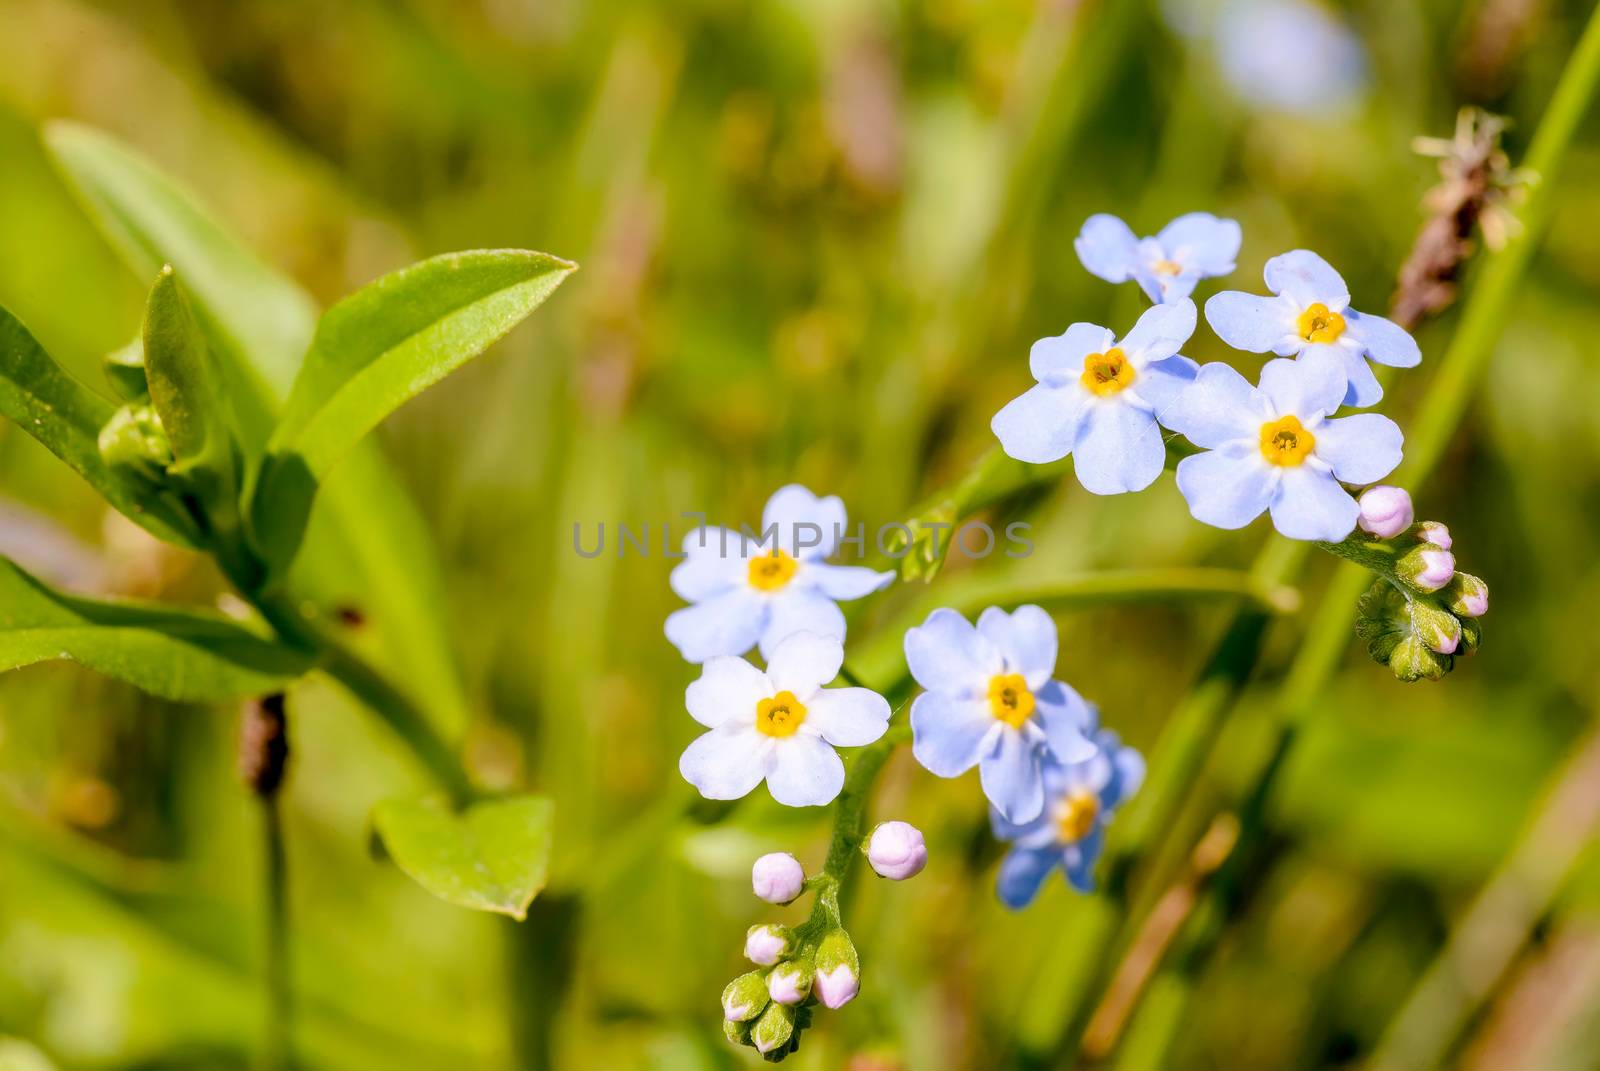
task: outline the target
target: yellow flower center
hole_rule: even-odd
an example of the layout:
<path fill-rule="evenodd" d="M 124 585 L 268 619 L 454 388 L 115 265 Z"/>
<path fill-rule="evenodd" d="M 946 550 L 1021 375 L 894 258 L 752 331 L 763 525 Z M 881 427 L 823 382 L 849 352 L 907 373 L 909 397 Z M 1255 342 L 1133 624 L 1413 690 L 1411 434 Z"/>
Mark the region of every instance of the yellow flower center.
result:
<path fill-rule="evenodd" d="M 1104 397 L 1116 394 L 1131 385 L 1136 377 L 1136 373 L 1120 348 L 1113 347 L 1102 353 L 1092 353 L 1086 357 L 1081 378 L 1082 385 L 1093 394 Z"/>
<path fill-rule="evenodd" d="M 1022 675 L 1013 673 L 996 675 L 990 679 L 988 687 L 988 699 L 993 717 L 1017 729 L 1029 719 L 1035 708 L 1035 700 Z"/>
<path fill-rule="evenodd" d="M 1183 266 L 1171 260 L 1163 259 L 1158 261 L 1153 265 L 1153 269 L 1157 274 L 1165 276 L 1176 276 L 1180 274 Z"/>
<path fill-rule="evenodd" d="M 807 708 L 796 699 L 792 692 L 786 690 L 757 702 L 756 727 L 763 734 L 779 738 L 792 736 L 806 719 Z"/>
<path fill-rule="evenodd" d="M 1300 314 L 1297 323 L 1298 333 L 1304 340 L 1314 343 L 1334 343 L 1341 337 L 1345 329 L 1345 320 L 1339 313 L 1331 312 L 1323 303 L 1313 303 Z"/>
<path fill-rule="evenodd" d="M 1288 415 L 1260 426 L 1260 451 L 1269 463 L 1285 467 L 1299 466 L 1311 453 L 1315 444 L 1315 438 L 1294 415 Z"/>
<path fill-rule="evenodd" d="M 775 549 L 769 553 L 750 559 L 748 567 L 748 581 L 751 586 L 763 591 L 771 592 L 779 590 L 786 586 L 793 577 L 798 567 L 797 560 L 780 549 Z"/>
<path fill-rule="evenodd" d="M 1100 802 L 1094 794 L 1080 790 L 1070 794 L 1059 804 L 1055 817 L 1059 840 L 1064 843 L 1074 843 L 1088 836 L 1093 830 L 1100 811 Z"/>

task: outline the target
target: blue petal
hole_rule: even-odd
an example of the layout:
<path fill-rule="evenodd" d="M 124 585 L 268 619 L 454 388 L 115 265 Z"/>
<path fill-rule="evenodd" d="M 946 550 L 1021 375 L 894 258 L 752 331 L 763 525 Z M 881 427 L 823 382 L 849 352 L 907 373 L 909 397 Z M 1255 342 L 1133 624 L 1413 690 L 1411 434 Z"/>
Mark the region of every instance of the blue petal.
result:
<path fill-rule="evenodd" d="M 1234 369 L 1225 363 L 1213 362 L 1200 367 L 1193 383 L 1183 390 L 1162 416 L 1162 423 L 1183 435 L 1197 446 L 1214 449 L 1229 443 L 1243 440 L 1253 442 L 1258 435 L 1262 416 L 1254 402 L 1255 389 Z"/>
<path fill-rule="evenodd" d="M 1354 529 L 1359 510 L 1357 503 L 1339 484 L 1332 474 L 1319 471 L 1307 464 L 1285 469 L 1271 505 L 1272 522 L 1279 532 L 1289 538 L 1335 542 L 1342 540 Z"/>
<path fill-rule="evenodd" d="M 982 754 L 985 739 L 997 725 L 984 700 L 956 698 L 940 692 L 924 692 L 913 701 L 910 718 L 913 735 L 913 756 L 929 771 L 940 777 L 957 777 L 977 764 Z"/>
<path fill-rule="evenodd" d="M 1414 338 L 1400 326 L 1382 317 L 1345 310 L 1346 335 L 1359 342 L 1372 360 L 1389 366 L 1407 368 L 1419 365 L 1421 358 L 1420 349 Z"/>
<path fill-rule="evenodd" d="M 1250 452 L 1212 451 L 1185 458 L 1179 462 L 1176 473 L 1177 484 L 1195 518 L 1207 524 L 1226 529 L 1237 529 L 1247 525 L 1264 511 L 1272 500 L 1275 482 L 1268 465 L 1251 446 Z"/>
<path fill-rule="evenodd" d="M 803 702 L 837 677 L 844 659 L 842 642 L 833 636 L 807 631 L 796 631 L 774 644 L 767 658 L 766 674 L 775 689 L 789 691 Z"/>
<path fill-rule="evenodd" d="M 1202 276 L 1219 276 L 1233 272 L 1242 237 L 1241 229 L 1237 221 L 1217 217 L 1207 212 L 1194 212 L 1177 217 L 1161 230 L 1157 237 L 1169 259 Z"/>
<path fill-rule="evenodd" d="M 798 732 L 787 738 L 778 740 L 774 746 L 766 779 L 769 791 L 778 803 L 793 807 L 825 805 L 837 797 L 843 786 L 845 774 L 842 762 L 833 747 L 817 736 L 804 732 Z"/>
<path fill-rule="evenodd" d="M 1111 283 L 1125 282 L 1130 278 L 1137 263 L 1138 239 L 1124 221 L 1108 214 L 1095 214 L 1086 221 L 1074 242 L 1074 247 L 1083 265 L 1092 274 Z"/>
<path fill-rule="evenodd" d="M 855 687 L 824 688 L 807 700 L 807 725 L 814 728 L 819 735 L 830 744 L 841 747 L 863 746 L 879 739 L 886 731 L 891 712 L 888 702 L 881 696 L 867 688 Z"/>
<path fill-rule="evenodd" d="M 831 599 L 848 600 L 859 598 L 887 587 L 896 578 L 893 571 L 877 571 L 866 567 L 836 565 L 820 562 L 808 562 L 799 572 L 795 582 L 809 584 Z"/>
<path fill-rule="evenodd" d="M 1036 690 L 1035 696 L 1039 709 L 1039 723 L 1044 731 L 1050 752 L 1059 763 L 1069 764 L 1087 760 L 1096 753 L 1098 745 L 1087 735 L 1094 721 L 1092 709 L 1077 691 L 1059 680 L 1052 680 L 1045 686 Z"/>
<path fill-rule="evenodd" d="M 1383 415 L 1366 413 L 1326 421 L 1315 430 L 1315 455 L 1328 463 L 1340 481 L 1355 484 L 1366 484 L 1382 479 L 1398 466 L 1402 458 L 1403 435 L 1397 424 Z"/>
<path fill-rule="evenodd" d="M 1340 312 L 1349 305 L 1349 291 L 1343 279 L 1322 257 L 1311 251 L 1302 249 L 1285 253 L 1268 260 L 1264 272 L 1265 282 L 1272 293 L 1288 297 L 1301 311 L 1314 303 L 1321 303 L 1331 311 Z"/>
<path fill-rule="evenodd" d="M 1057 630 L 1054 620 L 1037 605 L 1026 605 L 1009 614 L 997 607 L 989 607 L 982 612 L 977 623 L 978 631 L 989 640 L 1005 659 L 1007 671 L 1023 674 L 1030 690 L 1038 690 L 1049 680 L 1054 670 L 1058 645 Z"/>
<path fill-rule="evenodd" d="M 1063 868 L 1068 883 L 1079 892 L 1087 894 L 1093 892 L 1095 887 L 1093 872 L 1103 850 L 1104 838 L 1103 828 L 1097 827 L 1086 837 L 1068 848 L 1063 854 Z"/>
<path fill-rule="evenodd" d="M 800 484 L 791 484 L 779 489 L 769 499 L 763 511 L 762 524 L 763 535 L 776 524 L 778 528 L 778 546 L 793 556 L 811 559 L 821 559 L 832 555 L 837 548 L 839 537 L 847 522 L 845 507 L 837 496 L 817 497 Z"/>
<path fill-rule="evenodd" d="M 799 632 L 809 632 L 843 641 L 846 634 L 846 624 L 844 616 L 835 603 L 817 590 L 791 585 L 779 593 L 768 597 L 770 608 L 759 642 L 762 656 L 770 660 L 777 647 L 782 641 Z"/>
<path fill-rule="evenodd" d="M 997 893 L 1001 901 L 1009 908 L 1016 910 L 1026 907 L 1035 899 L 1044 881 L 1060 861 L 1059 851 L 1049 849 L 1039 850 L 1017 849 L 1010 852 L 1001 863 L 997 879 Z"/>
<path fill-rule="evenodd" d="M 1108 329 L 1086 322 L 1071 324 L 1061 335 L 1038 339 L 1030 349 L 1030 370 L 1036 381 L 1045 385 L 1059 387 L 1077 384 L 1081 376 L 1086 356 L 1092 353 L 1102 353 L 1114 345 L 1114 336 Z"/>
<path fill-rule="evenodd" d="M 1188 299 L 1200 280 L 1201 275 L 1195 272 L 1185 271 L 1175 275 L 1160 275 L 1142 268 L 1136 277 L 1145 290 L 1157 304 L 1178 304 Z M 1156 292 L 1150 294 L 1152 287 Z"/>
<path fill-rule="evenodd" d="M 1001 656 L 990 641 L 984 637 L 957 611 L 946 607 L 934 610 L 922 625 L 909 629 L 905 634 L 904 645 L 909 671 L 923 688 L 974 699 L 985 694 L 990 677 L 1001 671 Z"/>
<path fill-rule="evenodd" d="M 706 660 L 700 677 L 687 686 L 685 699 L 687 712 L 699 723 L 709 728 L 715 728 L 732 720 L 749 721 L 749 716 L 759 702 L 773 693 L 774 689 L 766 674 L 741 657 L 718 656 Z"/>
<path fill-rule="evenodd" d="M 1224 291 L 1212 296 L 1206 303 L 1205 316 L 1213 331 L 1230 347 L 1244 351 L 1262 353 L 1276 350 L 1286 340 L 1296 339 L 1293 314 L 1286 304 L 1276 299 L 1237 291 Z"/>
<path fill-rule="evenodd" d="M 1346 392 L 1347 378 L 1337 347 L 1311 346 L 1301 359 L 1278 358 L 1267 362 L 1260 374 L 1260 389 L 1270 403 L 1274 414 L 1279 416 L 1292 414 L 1307 423 L 1333 412 L 1338 408 Z"/>
<path fill-rule="evenodd" d="M 991 421 L 991 428 L 1008 456 L 1027 463 L 1040 464 L 1058 460 L 1069 453 L 1078 435 L 1087 401 L 1087 393 L 1080 387 L 1072 386 L 1057 388 L 1040 384 L 1033 387 L 1001 409 Z"/>
<path fill-rule="evenodd" d="M 1329 351 L 1337 358 L 1348 387 L 1340 403 L 1344 407 L 1364 408 L 1375 404 L 1383 398 L 1383 390 L 1370 365 L 1356 348 L 1348 346 L 1336 345 L 1332 346 L 1313 346 L 1307 348 L 1306 356 L 1315 356 L 1317 351 Z"/>
<path fill-rule="evenodd" d="M 980 781 L 985 795 L 1004 817 L 1013 822 L 1027 822 L 1041 813 L 1044 801 L 1038 754 L 1022 732 L 1005 728 L 999 734 L 993 751 L 979 758 Z"/>
<path fill-rule="evenodd" d="M 686 556 L 672 571 L 669 582 L 673 592 L 688 602 L 699 602 L 725 592 L 744 583 L 748 575 L 747 559 L 741 552 L 741 540 L 738 533 L 719 527 L 702 527 L 687 533 L 682 545 L 682 552 Z"/>
<path fill-rule="evenodd" d="M 767 619 L 768 609 L 767 601 L 747 587 L 740 587 L 704 602 L 668 614 L 665 624 L 665 636 L 676 646 L 686 661 L 699 664 L 716 655 L 742 655 L 757 643 Z"/>
<path fill-rule="evenodd" d="M 748 794 L 766 776 L 773 738 L 760 733 L 751 722 L 737 723 L 729 722 L 700 736 L 689 745 L 680 758 L 679 768 L 682 776 L 706 798 L 723 800 L 740 798 Z"/>
<path fill-rule="evenodd" d="M 1193 334 L 1197 321 L 1197 309 L 1193 302 L 1185 298 L 1170 304 L 1157 305 L 1145 311 L 1119 345 L 1138 370 L 1147 364 L 1173 356 Z"/>
<path fill-rule="evenodd" d="M 1156 480 L 1165 465 L 1165 447 L 1153 414 L 1123 400 L 1111 399 L 1095 405 L 1090 409 L 1073 450 L 1075 473 L 1083 487 L 1093 493 L 1104 495 L 1143 490 Z"/>
<path fill-rule="evenodd" d="M 1139 374 L 1133 388 L 1136 397 L 1151 409 L 1160 421 L 1183 392 L 1194 380 L 1198 371 L 1198 364 L 1181 354 L 1148 364 Z"/>
<path fill-rule="evenodd" d="M 1116 807 L 1134 796 L 1142 785 L 1146 771 L 1146 763 L 1141 753 L 1130 747 L 1116 747 L 1112 759 L 1116 775 L 1107 787 L 1107 792 L 1102 795 L 1102 803 L 1107 809 Z"/>

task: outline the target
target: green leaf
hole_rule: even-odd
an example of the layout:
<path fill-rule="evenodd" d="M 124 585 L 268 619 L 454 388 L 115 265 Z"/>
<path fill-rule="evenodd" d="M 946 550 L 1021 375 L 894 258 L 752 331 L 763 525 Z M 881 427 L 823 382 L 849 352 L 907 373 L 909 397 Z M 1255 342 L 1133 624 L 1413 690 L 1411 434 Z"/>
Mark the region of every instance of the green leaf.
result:
<path fill-rule="evenodd" d="M 374 811 L 374 823 L 386 849 L 401 870 L 432 894 L 458 906 L 524 919 L 529 905 L 546 883 L 551 848 L 553 803 L 546 797 L 520 796 L 479 802 L 456 814 L 437 800 L 393 800 L 382 803 Z"/>
<path fill-rule="evenodd" d="M 68 659 L 166 699 L 189 702 L 224 702 L 277 690 L 310 669 L 310 660 L 302 653 L 283 647 L 218 614 L 132 601 L 99 601 L 56 592 L 6 559 L 0 557 L 0 673 L 47 660 Z"/>
<path fill-rule="evenodd" d="M 516 250 L 466 252 L 436 257 L 381 278 L 335 305 L 323 316 L 274 436 L 251 507 L 251 520 L 261 549 L 280 563 L 295 551 L 318 483 L 347 452 L 388 414 L 486 349 L 540 305 L 576 266 L 544 253 Z"/>
<path fill-rule="evenodd" d="M 146 484 L 112 468 L 101 455 L 98 440 L 101 429 L 114 418 L 115 407 L 62 370 L 10 311 L 0 307 L 0 411 L 81 474 L 112 506 L 159 538 L 190 548 L 198 546 L 199 538 L 194 523 L 176 504 Z"/>
<path fill-rule="evenodd" d="M 55 122 L 44 128 L 48 148 L 91 216 L 136 275 L 147 280 L 169 262 L 182 277 L 196 317 L 218 361 L 245 453 L 254 456 L 270 434 L 316 326 L 316 305 L 297 285 L 266 266 L 200 207 L 197 199 L 142 157 L 106 134 L 73 123 Z M 427 525 L 375 442 L 361 443 L 323 487 L 288 584 L 295 595 L 330 612 L 347 604 L 360 608 L 374 659 L 395 672 L 445 731 L 463 727 L 467 706 L 443 609 L 443 586 Z"/>
<path fill-rule="evenodd" d="M 237 509 L 234 450 L 217 366 L 170 265 L 159 274 L 148 301 L 143 328 L 143 348 L 146 379 L 151 402 L 158 413 L 177 460 L 168 472 L 191 480 L 215 521 L 220 513 L 231 517 Z"/>

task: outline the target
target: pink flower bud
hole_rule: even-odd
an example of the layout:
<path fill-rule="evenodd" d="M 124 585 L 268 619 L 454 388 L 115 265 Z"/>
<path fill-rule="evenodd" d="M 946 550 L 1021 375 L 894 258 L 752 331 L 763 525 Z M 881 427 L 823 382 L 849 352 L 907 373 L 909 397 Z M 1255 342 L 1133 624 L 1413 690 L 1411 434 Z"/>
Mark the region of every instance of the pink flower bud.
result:
<path fill-rule="evenodd" d="M 859 992 L 859 976 L 846 964 L 840 964 L 829 971 L 818 971 L 814 980 L 814 989 L 821 1003 L 831 1009 L 837 1009 L 853 1000 Z"/>
<path fill-rule="evenodd" d="M 768 977 L 768 993 L 772 1000 L 780 1004 L 793 1005 L 801 1003 L 810 993 L 813 981 L 814 970 L 808 965 L 794 960 L 775 967 Z"/>
<path fill-rule="evenodd" d="M 1449 582 L 1455 571 L 1454 556 L 1446 549 L 1428 549 L 1421 552 L 1422 568 L 1415 577 L 1415 582 L 1418 587 L 1430 591 L 1437 590 Z"/>
<path fill-rule="evenodd" d="M 1450 531 L 1446 525 L 1438 522 L 1428 521 L 1421 524 L 1419 535 L 1423 541 L 1444 550 L 1450 550 L 1453 543 Z"/>
<path fill-rule="evenodd" d="M 866 849 L 869 863 L 878 875 L 895 880 L 904 880 L 914 876 L 923 869 L 927 861 L 927 852 L 923 836 L 913 825 L 900 821 L 890 821 L 879 825 L 871 832 Z"/>
<path fill-rule="evenodd" d="M 800 862 L 790 853 L 769 853 L 755 860 L 752 871 L 752 883 L 755 894 L 764 901 L 775 904 L 786 904 L 797 898 L 803 890 L 805 874 Z"/>
<path fill-rule="evenodd" d="M 1386 485 L 1380 485 L 1367 489 L 1359 499 L 1360 513 L 1357 522 L 1360 529 L 1382 538 L 1390 538 L 1399 534 L 1412 524 L 1414 517 L 1413 505 L 1409 493 L 1402 488 Z"/>
<path fill-rule="evenodd" d="M 771 966 L 793 951 L 793 939 L 789 927 L 773 924 L 753 926 L 749 929 L 744 950 L 746 958 L 760 966 Z"/>

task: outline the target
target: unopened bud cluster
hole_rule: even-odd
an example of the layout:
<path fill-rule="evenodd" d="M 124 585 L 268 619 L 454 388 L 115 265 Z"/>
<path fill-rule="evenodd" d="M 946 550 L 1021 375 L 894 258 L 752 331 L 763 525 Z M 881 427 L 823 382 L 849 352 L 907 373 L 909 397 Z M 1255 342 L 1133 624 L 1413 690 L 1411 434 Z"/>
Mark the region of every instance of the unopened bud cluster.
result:
<path fill-rule="evenodd" d="M 1359 526 L 1368 538 L 1352 537 L 1334 551 L 1377 572 L 1378 578 L 1360 600 L 1357 630 L 1373 659 L 1388 666 L 1400 680 L 1438 679 L 1453 668 L 1455 657 L 1473 653 L 1482 641 L 1479 620 L 1488 610 L 1488 589 L 1480 578 L 1456 569 L 1452 537 L 1446 525 L 1431 521 L 1414 523 L 1410 497 L 1400 488 L 1374 487 L 1362 495 Z"/>
<path fill-rule="evenodd" d="M 810 918 L 794 928 L 774 921 L 751 926 L 745 937 L 744 955 L 756 968 L 733 979 L 724 989 L 721 998 L 725 1034 L 731 1042 L 755 1048 L 766 1060 L 777 1063 L 796 1050 L 817 1006 L 837 1010 L 856 998 L 860 988 L 860 961 L 853 943 L 841 923 L 838 905 L 839 876 L 826 872 L 808 880 L 799 861 L 788 853 L 771 853 L 757 859 L 751 871 L 754 895 L 771 904 L 790 904 L 809 888 L 816 897 Z M 885 822 L 876 827 L 860 847 L 874 870 L 881 876 L 899 881 L 913 876 L 923 868 L 928 857 L 922 833 L 905 822 Z"/>

